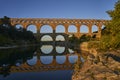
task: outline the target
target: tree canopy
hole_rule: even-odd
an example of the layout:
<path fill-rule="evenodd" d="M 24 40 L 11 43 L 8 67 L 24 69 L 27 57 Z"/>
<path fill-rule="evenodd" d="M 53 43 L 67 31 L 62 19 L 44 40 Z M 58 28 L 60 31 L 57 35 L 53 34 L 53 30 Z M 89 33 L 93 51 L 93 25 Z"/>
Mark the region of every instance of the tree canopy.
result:
<path fill-rule="evenodd" d="M 33 33 L 31 31 L 27 31 L 27 30 L 23 28 L 21 29 L 17 29 L 14 25 L 13 27 L 10 23 L 10 18 L 5 16 L 3 17 L 5 18 L 0 18 L 0 46 L 8 45 L 15 44 L 20 44 L 30 42 L 35 42 L 36 40 L 36 38 L 35 38 Z"/>
<path fill-rule="evenodd" d="M 110 22 L 107 24 L 106 23 L 106 27 L 104 33 L 102 33 L 102 37 L 100 41 L 100 49 L 104 49 L 107 50 L 120 48 L 120 0 L 118 0 L 115 4 L 114 10 L 111 10 L 107 11 L 107 12 L 111 18 Z"/>

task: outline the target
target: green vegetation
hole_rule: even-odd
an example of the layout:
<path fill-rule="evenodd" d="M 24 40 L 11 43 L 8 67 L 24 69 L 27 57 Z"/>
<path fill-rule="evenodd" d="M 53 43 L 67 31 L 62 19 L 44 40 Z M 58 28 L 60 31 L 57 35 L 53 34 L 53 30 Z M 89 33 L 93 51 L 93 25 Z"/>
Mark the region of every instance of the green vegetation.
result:
<path fill-rule="evenodd" d="M 25 30 L 27 29 L 21 28 L 17 29 L 16 27 L 11 25 L 10 23 L 10 19 L 9 18 L 5 16 L 4 18 L 0 18 L 0 46 L 15 45 L 27 44 L 34 43 L 36 42 L 36 38 L 34 36 L 32 32 Z"/>
<path fill-rule="evenodd" d="M 74 35 L 71 35 L 73 36 L 69 38 L 69 42 L 76 44 L 80 44 L 80 43 L 89 41 L 94 38 L 90 37 L 92 36 L 88 36 L 84 34 L 85 35 L 83 35 L 80 37 L 79 38 Z"/>
<path fill-rule="evenodd" d="M 91 44 L 91 41 L 89 46 L 92 47 L 98 46 L 99 51 L 100 50 L 105 50 L 103 51 L 118 49 L 120 48 L 120 0 L 118 0 L 115 5 L 114 10 L 107 11 L 107 12 L 110 16 L 111 17 L 111 21 L 104 26 L 106 26 L 105 29 L 102 30 L 102 36 L 99 42 L 98 41 L 96 42 L 92 42 Z"/>
<path fill-rule="evenodd" d="M 119 49 L 120 47 L 120 0 L 118 0 L 115 5 L 114 10 L 107 11 L 108 14 L 110 15 L 111 19 L 105 26 L 105 27 L 102 31 L 101 35 L 101 39 L 100 40 L 96 39 L 95 35 L 91 36 L 93 37 L 89 36 L 83 35 L 79 38 L 75 37 L 74 34 L 71 38 L 70 36 L 69 42 L 77 44 L 79 44 L 83 42 L 89 42 L 89 46 L 87 47 L 92 48 L 99 48 L 97 49 L 105 51 L 110 50 Z"/>
<path fill-rule="evenodd" d="M 118 0 L 118 1 L 115 5 L 115 9 L 111 11 L 108 11 L 108 13 L 112 19 L 110 22 L 110 24 L 109 22 L 106 26 L 106 32 L 104 33 L 100 42 L 101 42 L 100 48 L 103 49 L 113 49 L 120 48 L 120 0 Z"/>
<path fill-rule="evenodd" d="M 102 37 L 100 41 L 100 49 L 107 50 L 115 49 L 120 48 L 120 0 L 117 1 L 119 2 L 116 2 L 115 7 L 115 9 L 110 11 L 108 11 L 106 12 L 110 15 L 111 19 L 110 24 L 109 22 L 106 26 L 106 29 L 105 30 L 103 34 L 102 32 Z"/>

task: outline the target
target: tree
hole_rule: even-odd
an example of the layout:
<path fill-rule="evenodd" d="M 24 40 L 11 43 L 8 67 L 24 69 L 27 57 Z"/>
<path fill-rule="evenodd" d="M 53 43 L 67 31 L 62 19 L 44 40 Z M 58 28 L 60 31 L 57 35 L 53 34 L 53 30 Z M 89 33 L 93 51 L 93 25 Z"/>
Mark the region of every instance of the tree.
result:
<path fill-rule="evenodd" d="M 30 43 L 32 43 L 36 42 L 36 38 L 35 38 L 33 33 L 29 31 L 28 31 L 25 29 L 16 29 L 15 26 L 12 26 L 10 20 L 11 19 L 5 16 L 3 17 L 5 18 L 0 18 L 0 46 L 9 45 L 18 44 L 22 44 L 20 43 L 24 44 L 32 42 Z"/>
<path fill-rule="evenodd" d="M 84 34 L 85 35 L 82 35 L 79 39 L 79 41 L 80 43 L 90 41 L 91 37 L 92 36 L 88 36 Z"/>
<path fill-rule="evenodd" d="M 69 36 L 69 42 L 74 43 L 74 44 L 79 42 L 77 37 L 73 34 L 70 38 Z"/>
<path fill-rule="evenodd" d="M 114 10 L 107 11 L 107 12 L 111 18 L 111 21 L 107 24 L 106 25 L 105 33 L 102 34 L 102 37 L 100 41 L 100 48 L 103 49 L 107 50 L 108 48 L 108 50 L 120 48 L 120 0 L 118 0 L 115 5 Z"/>
<path fill-rule="evenodd" d="M 6 16 L 3 17 L 5 18 L 0 18 L 0 25 L 3 26 L 7 27 L 11 25 L 10 22 L 10 18 Z"/>

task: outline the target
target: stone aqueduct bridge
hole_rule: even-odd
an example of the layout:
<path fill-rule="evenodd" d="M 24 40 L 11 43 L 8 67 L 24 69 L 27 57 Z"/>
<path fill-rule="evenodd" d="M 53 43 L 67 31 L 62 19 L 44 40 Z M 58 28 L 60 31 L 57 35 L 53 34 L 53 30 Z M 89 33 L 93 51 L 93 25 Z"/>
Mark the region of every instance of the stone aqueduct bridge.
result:
<path fill-rule="evenodd" d="M 63 34 L 69 34 L 67 35 L 72 34 L 73 34 L 77 37 L 79 37 L 84 34 L 92 36 L 92 35 L 96 35 L 97 38 L 100 38 L 101 36 L 101 32 L 102 26 L 106 24 L 108 21 L 108 20 L 93 19 L 56 19 L 58 18 L 54 19 L 56 18 L 51 19 L 47 18 L 11 18 L 10 20 L 12 25 L 14 26 L 18 25 L 18 24 L 23 26 L 23 28 L 26 28 L 30 25 L 35 25 L 37 29 L 37 36 L 38 34 L 40 38 L 41 37 L 46 34 L 41 34 L 40 31 L 41 27 L 45 25 L 47 25 L 51 26 L 52 30 L 53 28 L 53 33 L 57 34 L 55 32 L 57 25 L 63 25 L 65 29 L 65 33 Z M 76 26 L 77 30 L 77 32 L 75 33 L 69 33 L 68 30 L 69 25 L 73 25 Z M 82 33 L 80 32 L 80 28 L 82 25 L 86 25 L 88 28 L 88 33 Z M 92 26 L 95 25 L 98 27 L 98 33 L 92 33 Z M 53 37 L 53 36 L 54 35 L 50 36 Z"/>

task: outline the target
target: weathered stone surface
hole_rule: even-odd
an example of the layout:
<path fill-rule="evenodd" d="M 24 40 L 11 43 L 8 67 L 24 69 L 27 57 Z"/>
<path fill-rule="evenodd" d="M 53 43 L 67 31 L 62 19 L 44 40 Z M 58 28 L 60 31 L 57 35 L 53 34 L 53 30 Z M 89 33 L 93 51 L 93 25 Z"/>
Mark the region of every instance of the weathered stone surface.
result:
<path fill-rule="evenodd" d="M 80 73 L 74 74 L 73 73 L 72 80 L 120 80 L 120 60 L 119 62 L 120 58 L 120 57 L 112 54 L 106 56 L 105 54 L 101 54 L 99 53 L 96 57 L 88 56 L 86 61 L 84 63 L 82 67 L 79 72 Z"/>

